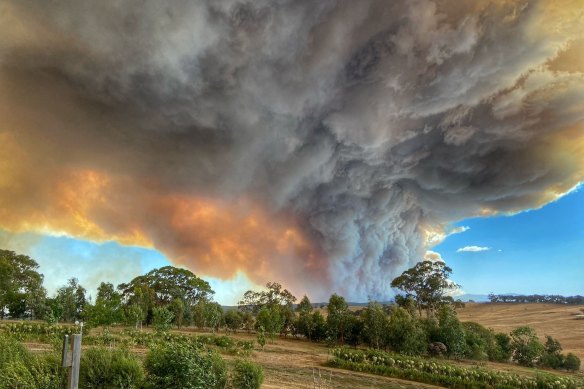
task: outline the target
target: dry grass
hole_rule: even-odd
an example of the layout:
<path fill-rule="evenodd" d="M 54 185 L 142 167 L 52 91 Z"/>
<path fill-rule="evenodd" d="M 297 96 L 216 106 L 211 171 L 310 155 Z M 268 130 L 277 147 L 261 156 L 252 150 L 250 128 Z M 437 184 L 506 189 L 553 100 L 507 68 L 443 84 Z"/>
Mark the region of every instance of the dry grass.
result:
<path fill-rule="evenodd" d="M 333 388 L 346 389 L 365 388 L 369 389 L 380 388 L 401 388 L 405 389 L 424 388 L 437 388 L 435 386 L 412 382 L 345 370 L 326 367 L 324 365 L 328 358 L 328 348 L 322 344 L 312 343 L 304 340 L 276 338 L 272 344 L 269 340 L 263 350 L 256 350 L 250 358 L 264 367 L 265 381 L 261 388 L 319 388 L 319 386 L 314 386 L 313 372 L 318 379 L 319 369 L 322 384 L 320 388 L 325 389 Z M 242 340 L 255 340 L 255 334 L 239 333 L 233 336 Z"/>
<path fill-rule="evenodd" d="M 549 335 L 560 341 L 564 353 L 572 352 L 584 362 L 584 320 L 578 320 L 577 315 L 581 313 L 582 305 L 543 304 L 535 303 L 526 304 L 514 303 L 467 303 L 466 307 L 458 310 L 458 316 L 461 321 L 474 321 L 500 332 L 508 332 L 517 327 L 527 325 L 534 328 L 543 340 L 545 335 Z"/>
<path fill-rule="evenodd" d="M 251 359 L 261 364 L 264 368 L 265 380 L 262 388 L 278 389 L 295 388 L 320 388 L 314 385 L 313 371 L 321 376 L 322 381 L 326 383 L 320 386 L 321 389 L 336 388 L 345 389 L 402 388 L 406 389 L 421 388 L 437 388 L 435 386 L 338 369 L 323 366 L 329 357 L 326 345 L 313 343 L 304 340 L 276 338 L 274 343 L 268 342 L 264 350 L 254 350 Z M 551 335 L 561 342 L 565 353 L 572 352 L 584 360 L 584 320 L 577 320 L 576 315 L 580 313 L 581 306 L 572 306 L 549 304 L 486 304 L 468 303 L 465 308 L 457 310 L 460 321 L 474 321 L 500 332 L 508 332 L 519 326 L 528 325 L 536 329 L 540 336 Z M 489 368 L 532 374 L 533 370 L 519 367 L 515 365 L 486 363 Z M 255 334 L 240 333 L 231 336 L 243 340 L 256 340 Z M 31 342 L 28 346 L 36 352 L 48 346 Z M 181 330 L 182 333 L 201 333 L 190 328 Z M 468 361 L 460 363 L 475 365 L 475 362 Z M 235 357 L 225 356 L 231 362 Z M 134 350 L 144 353 L 144 349 Z"/>

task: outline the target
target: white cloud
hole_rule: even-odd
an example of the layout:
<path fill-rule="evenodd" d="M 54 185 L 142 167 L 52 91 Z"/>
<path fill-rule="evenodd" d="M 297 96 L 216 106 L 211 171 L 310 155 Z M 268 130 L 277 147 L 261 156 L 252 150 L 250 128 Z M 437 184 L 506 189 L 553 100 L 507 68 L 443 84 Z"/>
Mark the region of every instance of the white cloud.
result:
<path fill-rule="evenodd" d="M 474 246 L 466 246 L 458 249 L 457 252 L 476 252 L 487 251 L 491 249 L 490 247 L 477 246 L 473 245 Z"/>

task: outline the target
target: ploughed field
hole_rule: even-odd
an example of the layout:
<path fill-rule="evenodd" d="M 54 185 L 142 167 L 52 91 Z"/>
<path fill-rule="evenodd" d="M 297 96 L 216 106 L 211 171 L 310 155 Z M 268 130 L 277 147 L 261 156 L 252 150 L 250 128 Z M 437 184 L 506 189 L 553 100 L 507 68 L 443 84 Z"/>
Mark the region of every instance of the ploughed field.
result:
<path fill-rule="evenodd" d="M 582 312 L 583 305 L 569 305 L 534 303 L 467 303 L 465 307 L 457 310 L 459 320 L 463 322 L 473 321 L 499 332 L 508 332 L 517 327 L 526 325 L 534 328 L 541 337 L 549 335 L 557 339 L 562 344 L 564 354 L 572 352 L 584 362 L 584 320 L 577 318 Z"/>

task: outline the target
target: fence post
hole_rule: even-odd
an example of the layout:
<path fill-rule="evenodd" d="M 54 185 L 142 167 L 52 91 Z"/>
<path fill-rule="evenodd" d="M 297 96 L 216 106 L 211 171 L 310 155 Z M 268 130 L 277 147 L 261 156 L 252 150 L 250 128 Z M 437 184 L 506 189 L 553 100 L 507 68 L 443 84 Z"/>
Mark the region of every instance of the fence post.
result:
<path fill-rule="evenodd" d="M 79 375 L 81 351 L 81 346 L 82 334 L 75 334 L 71 335 L 72 341 L 70 345 L 70 335 L 65 335 L 63 340 L 62 361 L 62 367 L 68 367 L 68 378 L 67 389 L 78 389 L 79 383 Z"/>
<path fill-rule="evenodd" d="M 81 344 L 82 334 L 73 334 L 73 343 L 72 352 L 71 367 L 69 373 L 69 389 L 78 389 L 79 381 L 80 358 L 81 356 Z"/>

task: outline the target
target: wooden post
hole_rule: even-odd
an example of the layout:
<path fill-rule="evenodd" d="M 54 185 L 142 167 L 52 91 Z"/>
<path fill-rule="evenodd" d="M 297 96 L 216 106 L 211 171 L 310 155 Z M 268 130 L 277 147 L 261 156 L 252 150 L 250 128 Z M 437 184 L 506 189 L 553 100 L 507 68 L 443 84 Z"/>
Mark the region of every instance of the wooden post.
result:
<path fill-rule="evenodd" d="M 69 335 L 64 335 L 63 343 L 62 356 L 62 367 L 71 367 L 70 360 L 69 339 Z"/>
<path fill-rule="evenodd" d="M 73 334 L 71 345 L 69 335 L 64 335 L 62 357 L 62 366 L 68 368 L 68 380 L 67 389 L 78 389 L 79 383 L 79 375 L 81 351 L 81 344 L 82 334 Z"/>
<path fill-rule="evenodd" d="M 69 374 L 69 389 L 78 389 L 79 381 L 80 358 L 81 356 L 81 344 L 82 334 L 74 334 L 73 337 L 71 368 Z"/>

